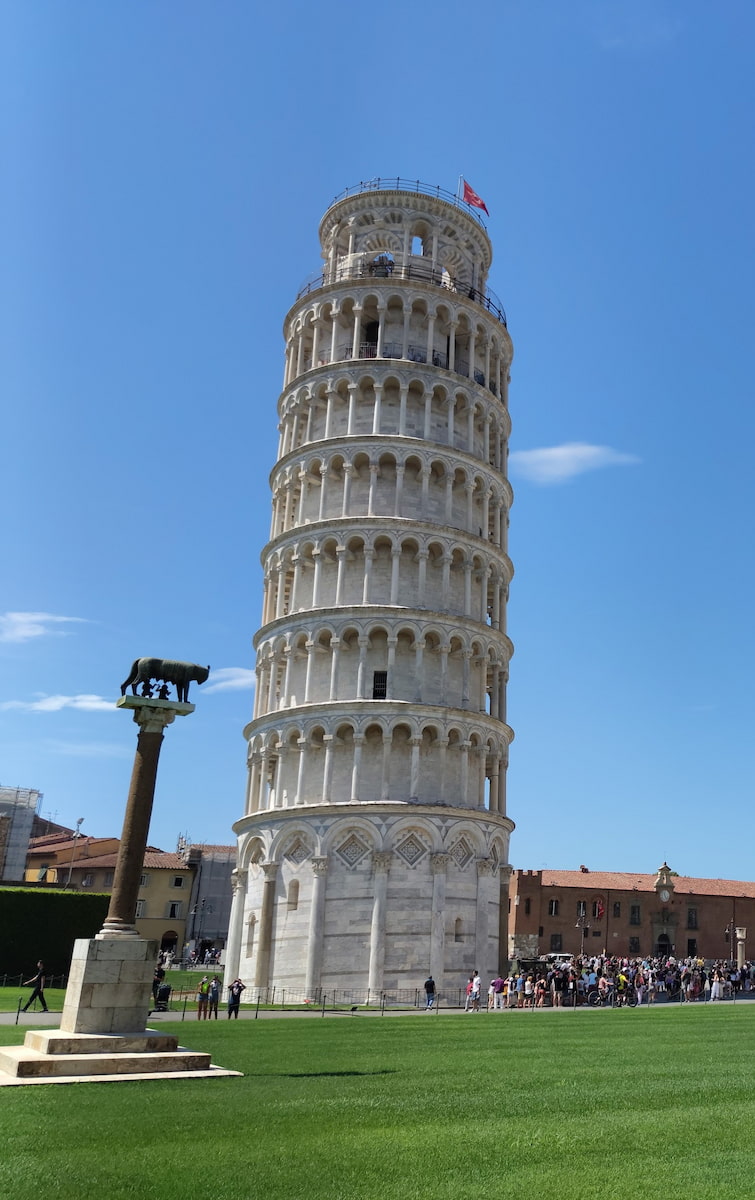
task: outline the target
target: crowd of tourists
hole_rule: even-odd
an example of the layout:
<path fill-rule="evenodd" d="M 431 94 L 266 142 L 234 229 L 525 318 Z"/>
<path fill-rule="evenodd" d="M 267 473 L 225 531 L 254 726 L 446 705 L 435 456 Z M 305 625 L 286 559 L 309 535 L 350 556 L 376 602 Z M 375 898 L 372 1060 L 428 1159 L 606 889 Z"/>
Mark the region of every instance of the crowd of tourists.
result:
<path fill-rule="evenodd" d="M 755 964 L 747 963 L 741 968 L 722 960 L 711 962 L 696 958 L 682 960 L 657 958 L 622 958 L 599 956 L 595 957 L 577 957 L 568 962 L 540 962 L 492 979 L 487 988 L 487 1010 L 575 1007 L 589 1003 L 617 1006 L 650 1004 L 669 999 L 681 1002 L 733 1000 L 743 992 L 755 991 Z M 483 984 L 476 970 L 466 981 L 465 1012 L 479 1012 L 483 1004 Z"/>

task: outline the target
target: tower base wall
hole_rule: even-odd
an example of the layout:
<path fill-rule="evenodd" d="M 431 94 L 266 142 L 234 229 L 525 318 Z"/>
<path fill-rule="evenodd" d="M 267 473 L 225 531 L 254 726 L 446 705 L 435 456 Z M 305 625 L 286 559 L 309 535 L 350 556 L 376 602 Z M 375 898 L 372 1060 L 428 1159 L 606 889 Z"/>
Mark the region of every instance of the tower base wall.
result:
<path fill-rule="evenodd" d="M 353 806 L 349 811 L 334 814 L 332 809 L 256 814 L 239 822 L 239 866 L 226 973 L 227 981 L 238 975 L 258 993 L 275 987 L 313 999 L 337 989 L 372 994 L 419 988 L 431 973 L 439 990 L 455 991 L 475 969 L 488 980 L 505 964 L 506 946 L 499 946 L 500 906 L 508 897 L 508 841 L 511 823 L 488 812 L 428 809 Z"/>

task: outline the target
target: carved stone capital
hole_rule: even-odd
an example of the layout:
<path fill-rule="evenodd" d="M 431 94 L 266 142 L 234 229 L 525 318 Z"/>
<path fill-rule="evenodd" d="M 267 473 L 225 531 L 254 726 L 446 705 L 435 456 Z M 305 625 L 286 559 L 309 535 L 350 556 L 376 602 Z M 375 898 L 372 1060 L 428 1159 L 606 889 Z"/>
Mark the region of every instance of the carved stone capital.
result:
<path fill-rule="evenodd" d="M 231 881 L 232 889 L 234 893 L 238 890 L 242 890 L 246 888 L 247 877 L 248 873 L 246 869 L 236 868 L 231 873 Z"/>
<path fill-rule="evenodd" d="M 378 851 L 372 853 L 372 861 L 376 871 L 382 871 L 387 872 L 390 868 L 393 857 L 393 852 L 389 851 Z"/>
<path fill-rule="evenodd" d="M 492 876 L 494 864 L 492 859 L 488 858 L 482 858 L 477 860 L 477 872 L 479 877 Z"/>
<path fill-rule="evenodd" d="M 279 866 L 279 862 L 263 862 L 261 865 L 265 877 L 265 881 L 273 881 L 276 879 Z"/>
<path fill-rule="evenodd" d="M 444 853 L 432 854 L 430 859 L 431 865 L 431 872 L 434 874 L 441 874 L 445 872 L 451 860 L 451 855 Z"/>
<path fill-rule="evenodd" d="M 313 874 L 318 877 L 323 877 L 326 875 L 328 867 L 328 860 L 327 856 L 314 856 L 310 859 Z"/>
<path fill-rule="evenodd" d="M 119 698 L 116 702 L 116 707 L 133 710 L 133 720 L 140 726 L 140 732 L 147 733 L 162 733 L 165 727 L 172 723 L 177 715 L 185 716 L 195 711 L 195 705 L 171 700 L 164 700 L 130 695 L 126 695 Z"/>

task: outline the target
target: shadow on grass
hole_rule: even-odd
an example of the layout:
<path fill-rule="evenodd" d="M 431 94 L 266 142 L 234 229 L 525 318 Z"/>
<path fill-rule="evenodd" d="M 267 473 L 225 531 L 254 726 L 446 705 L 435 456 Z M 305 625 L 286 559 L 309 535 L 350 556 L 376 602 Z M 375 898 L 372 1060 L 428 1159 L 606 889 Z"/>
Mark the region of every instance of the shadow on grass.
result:
<path fill-rule="evenodd" d="M 354 1070 L 299 1072 L 295 1073 L 287 1072 L 269 1072 L 257 1077 L 273 1077 L 299 1079 L 329 1077 L 355 1077 L 385 1075 L 397 1073 L 396 1069 L 379 1069 L 372 1071 L 360 1071 Z"/>

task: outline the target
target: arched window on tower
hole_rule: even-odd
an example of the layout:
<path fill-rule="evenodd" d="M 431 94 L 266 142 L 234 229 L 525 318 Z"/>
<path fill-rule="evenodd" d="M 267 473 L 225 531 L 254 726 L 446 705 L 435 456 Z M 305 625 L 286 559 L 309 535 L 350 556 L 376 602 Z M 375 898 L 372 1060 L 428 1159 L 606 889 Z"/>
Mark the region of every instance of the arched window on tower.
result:
<path fill-rule="evenodd" d="M 251 957 L 254 947 L 255 935 L 257 919 L 255 915 L 252 915 L 249 919 L 247 929 L 247 936 L 246 949 L 247 957 Z"/>
<path fill-rule="evenodd" d="M 461 918 L 456 918 L 454 926 L 454 941 L 459 942 L 463 941 L 462 926 L 462 922 Z"/>

